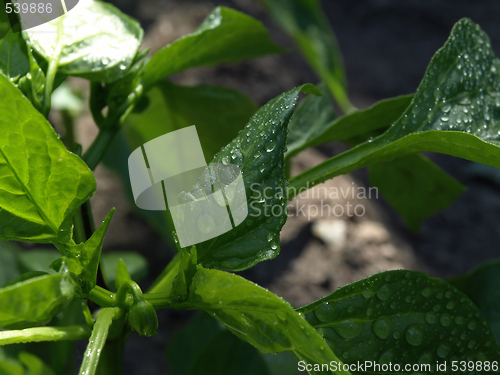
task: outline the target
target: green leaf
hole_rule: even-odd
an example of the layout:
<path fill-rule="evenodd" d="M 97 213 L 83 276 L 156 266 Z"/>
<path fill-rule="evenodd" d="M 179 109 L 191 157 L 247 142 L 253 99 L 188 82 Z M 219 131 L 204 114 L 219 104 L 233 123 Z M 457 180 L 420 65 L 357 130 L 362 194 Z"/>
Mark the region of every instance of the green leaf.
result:
<path fill-rule="evenodd" d="M 452 204 L 464 189 L 462 185 L 433 163 L 427 159 L 415 154 L 371 166 L 369 170 L 371 184 L 376 186 L 389 202 L 403 218 L 408 226 L 413 229 L 418 229 L 422 220 Z M 411 101 L 411 95 L 397 97 L 381 101 L 368 109 L 354 112 L 339 118 L 335 118 L 329 97 L 324 87 L 320 87 L 325 95 L 322 97 L 310 96 L 301 102 L 289 124 L 290 133 L 288 137 L 288 151 L 285 155 L 285 159 L 290 158 L 305 148 L 332 141 L 342 141 L 351 146 L 364 141 L 375 132 L 388 127 L 400 117 Z"/>
<path fill-rule="evenodd" d="M 327 143 L 329 140 L 323 141 L 325 133 L 337 117 L 333 110 L 333 104 L 330 96 L 324 83 L 320 83 L 317 87 L 323 94 L 323 96 L 316 96 L 312 95 L 307 97 L 300 102 L 288 126 L 289 132 L 287 139 L 287 151 L 284 158 L 287 159 L 297 154 L 301 151 L 314 145 L 314 140 Z"/>
<path fill-rule="evenodd" d="M 369 180 L 371 185 L 376 186 L 388 201 L 397 211 L 410 229 L 418 230 L 422 221 L 426 218 L 437 213 L 452 204 L 466 189 L 463 185 L 445 172 L 431 161 L 423 156 L 416 154 L 403 157 L 387 162 L 371 165 L 369 169 Z"/>
<path fill-rule="evenodd" d="M 16 361 L 14 361 L 10 359 L 9 360 L 0 358 L 0 373 L 4 375 L 25 375 L 25 371 L 22 365 Z"/>
<path fill-rule="evenodd" d="M 291 0 L 287 1 L 275 0 L 261 0 L 273 17 L 280 25 L 292 37 L 309 64 L 320 78 L 324 81 L 344 112 L 348 112 L 353 108 L 349 101 L 347 94 L 347 82 L 341 53 L 334 33 L 321 8 L 320 2 L 316 0 Z"/>
<path fill-rule="evenodd" d="M 382 135 L 333 158 L 293 178 L 290 182 L 289 198 L 293 196 L 300 187 L 322 182 L 337 175 L 346 173 L 364 166 L 423 151 L 440 152 L 493 166 L 500 167 L 500 134 L 500 61 L 495 57 L 488 37 L 478 26 L 468 19 L 463 19 L 454 26 L 449 39 L 433 58 L 410 106 L 389 130 Z"/>
<path fill-rule="evenodd" d="M 69 277 L 62 274 L 56 274 L 52 275 L 47 275 L 27 280 L 5 288 L 0 289 L 0 304 L 2 308 L 0 311 L 0 327 L 5 328 L 23 328 L 31 326 L 43 325 L 47 323 L 57 314 L 67 307 L 72 300 L 74 295 L 74 289 L 73 284 Z"/>
<path fill-rule="evenodd" d="M 288 150 L 285 156 L 285 160 L 290 158 L 307 148 L 334 141 L 340 141 L 352 146 L 365 141 L 371 136 L 391 126 L 401 115 L 409 105 L 414 95 L 405 95 L 379 101 L 372 106 L 364 110 L 359 110 L 340 117 L 335 117 L 329 96 L 322 87 L 321 90 L 325 95 L 321 97 L 311 96 L 300 103 L 289 125 L 290 133 L 287 146 Z"/>
<path fill-rule="evenodd" d="M 284 50 L 272 41 L 268 32 L 262 23 L 247 15 L 225 7 L 218 7 L 212 11 L 194 33 L 184 36 L 163 48 L 153 56 L 145 68 L 144 84 L 147 89 L 157 81 L 173 74 L 198 66 L 209 66 L 221 63 L 232 63 L 265 55 L 284 52 Z"/>
<path fill-rule="evenodd" d="M 252 375 L 256 374 L 263 375 L 298 375 L 296 357 L 285 352 L 276 355 L 270 354 L 263 354 L 249 344 L 235 336 L 216 320 L 204 313 L 198 313 L 186 327 L 174 333 L 170 340 L 166 353 L 168 363 L 173 375 Z M 279 363 L 279 372 L 273 373 L 274 362 Z"/>
<path fill-rule="evenodd" d="M 403 371 L 405 364 L 423 363 L 432 365 L 434 372 L 436 362 L 451 361 L 498 361 L 500 357 L 500 350 L 487 323 L 475 305 L 462 293 L 442 279 L 429 277 L 423 272 L 398 270 L 380 273 L 341 288 L 330 295 L 297 310 L 305 315 L 308 322 L 315 327 L 334 351 L 349 364 L 368 361 L 374 361 L 379 364 L 391 363 L 400 365 Z M 360 371 L 368 374 L 381 373 L 368 368 Z M 450 364 L 446 370 L 438 373 L 452 373 Z"/>
<path fill-rule="evenodd" d="M 275 258 L 279 253 L 279 233 L 287 218 L 286 200 L 284 197 L 285 185 L 283 156 L 286 142 L 287 128 L 300 92 L 320 94 L 316 87 L 308 84 L 295 88 L 276 97 L 258 110 L 240 134 L 217 154 L 211 163 L 230 163 L 238 166 L 241 171 L 246 191 L 248 215 L 244 221 L 235 228 L 213 239 L 197 244 L 198 261 L 202 264 L 233 270 L 241 270 L 249 268 L 262 261 Z"/>
<path fill-rule="evenodd" d="M 329 363 L 333 361 L 341 363 L 322 338 L 301 315 L 294 311 L 290 304 L 283 299 L 247 280 L 239 276 L 218 270 L 206 269 L 198 266 L 190 291 L 189 300 L 183 307 L 202 309 L 221 322 L 233 333 L 243 340 L 248 342 L 264 353 L 274 353 L 289 350 L 294 350 L 320 363 Z M 339 371 L 338 374 L 350 374 L 345 371 Z"/>
<path fill-rule="evenodd" d="M 132 280 L 138 282 L 147 276 L 148 270 L 148 264 L 146 259 L 141 254 L 133 252 L 105 252 L 101 258 L 101 270 L 107 286 L 112 288 L 117 281 L 118 283 L 117 268 L 121 260 L 126 266 L 127 272 L 129 273 Z"/>
<path fill-rule="evenodd" d="M 5 288 L 30 279 L 49 274 L 47 272 L 39 271 L 29 271 L 27 272 L 22 274 L 9 281 L 3 285 L 2 284 L 2 288 Z"/>
<path fill-rule="evenodd" d="M 0 71 L 14 84 L 19 88 L 38 110 L 42 109 L 43 93 L 45 85 L 45 74 L 39 66 L 31 51 L 31 48 L 28 48 L 20 33 L 14 33 L 10 30 L 0 41 Z"/>
<path fill-rule="evenodd" d="M 62 267 L 67 266 L 69 272 L 81 289 L 82 297 L 86 297 L 90 291 L 96 284 L 97 273 L 99 265 L 104 237 L 113 215 L 115 211 L 114 207 L 107 216 L 99 228 L 92 234 L 91 238 L 84 243 L 76 244 L 72 241 L 67 244 L 56 244 L 56 246 L 63 256 L 62 263 Z"/>
<path fill-rule="evenodd" d="M 26 366 L 29 371 L 30 375 L 55 375 L 51 368 L 46 365 L 41 359 L 34 355 L 27 352 L 20 352 L 18 356 L 20 362 Z"/>
<path fill-rule="evenodd" d="M 124 312 L 119 308 L 105 308 L 100 311 L 92 332 L 80 369 L 78 373 L 80 375 L 94 375 L 96 372 L 100 357 L 106 341 L 113 320 L 119 319 Z"/>
<path fill-rule="evenodd" d="M 451 278 L 447 281 L 465 294 L 474 302 L 490 325 L 497 342 L 500 343 L 500 260 L 493 260 L 477 267 L 466 275 Z"/>
<path fill-rule="evenodd" d="M 4 37 L 0 39 L 0 71 L 14 83 L 17 83 L 19 79 L 30 71 L 30 65 L 27 54 L 26 46 L 24 41 L 22 38 L 20 33 L 13 33 L 10 29 Z"/>
<path fill-rule="evenodd" d="M 47 243 L 55 241 L 67 242 L 71 234 L 70 222 L 73 212 L 95 192 L 95 180 L 92 173 L 81 159 L 66 149 L 50 124 L 12 84 L 5 76 L 0 75 L 0 111 L 3 115 L 0 122 L 0 239 Z"/>
<path fill-rule="evenodd" d="M 129 198 L 133 203 L 133 197 L 130 185 L 128 166 L 127 160 L 131 152 L 145 143 L 159 136 L 195 124 L 206 160 L 211 160 L 216 153 L 225 145 L 231 141 L 245 125 L 250 117 L 257 110 L 257 106 L 247 97 L 238 91 L 228 88 L 205 85 L 186 87 L 176 85 L 168 81 L 157 83 L 146 95 L 149 103 L 146 109 L 140 113 L 131 113 L 126 123 L 120 131 L 114 141 L 104 159 L 105 165 L 116 171 L 123 180 L 125 190 Z M 145 217 L 157 231 L 171 240 L 171 233 L 168 212 L 139 210 L 139 214 Z"/>
<path fill-rule="evenodd" d="M 17 255 L 18 251 L 17 247 L 12 244 L 4 242 L 0 242 L 0 285 L 4 285 L 4 284 L 18 276 L 19 272 L 17 264 Z"/>
<path fill-rule="evenodd" d="M 32 271 L 43 271 L 49 273 L 54 273 L 54 270 L 49 267 L 51 263 L 57 260 L 61 255 L 57 250 L 45 249 L 33 249 L 31 250 L 19 251 L 18 256 L 18 260 L 20 269 L 25 272 Z"/>
<path fill-rule="evenodd" d="M 110 4 L 93 0 L 80 0 L 77 7 L 66 14 L 48 23 L 29 29 L 24 32 L 35 50 L 48 61 L 58 60 L 58 71 L 65 74 L 102 82 L 112 82 L 123 76 L 131 65 L 142 40 L 143 31 L 138 22 L 129 17 Z"/>

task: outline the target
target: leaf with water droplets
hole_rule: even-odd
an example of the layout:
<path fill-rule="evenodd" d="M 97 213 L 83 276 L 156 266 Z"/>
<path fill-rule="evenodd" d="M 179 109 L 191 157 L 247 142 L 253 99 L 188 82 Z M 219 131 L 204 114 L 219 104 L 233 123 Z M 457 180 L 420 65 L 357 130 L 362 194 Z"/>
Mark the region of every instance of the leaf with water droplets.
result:
<path fill-rule="evenodd" d="M 125 181 L 129 181 L 128 157 L 133 150 L 154 139 L 164 134 L 190 126 L 195 125 L 206 160 L 211 160 L 220 149 L 232 140 L 245 125 L 251 116 L 257 110 L 257 106 L 245 95 L 233 89 L 208 85 L 201 85 L 188 87 L 176 85 L 168 81 L 163 81 L 156 84 L 146 95 L 149 103 L 146 109 L 139 113 L 131 113 L 110 148 L 104 159 L 105 165 L 115 170 Z M 167 229 L 169 225 L 168 212 L 158 211 L 138 210 L 139 214 L 145 217 L 157 230 L 171 241 L 171 231 Z M 129 197 L 133 200 L 130 184 L 126 183 L 124 187 Z"/>
<path fill-rule="evenodd" d="M 237 270 L 247 269 L 262 261 L 274 258 L 279 254 L 279 233 L 287 218 L 286 200 L 284 197 L 285 185 L 283 157 L 285 150 L 288 123 L 300 92 L 320 94 L 314 85 L 303 85 L 284 93 L 273 99 L 256 112 L 240 134 L 217 154 L 212 163 L 230 163 L 238 166 L 242 174 L 247 197 L 248 215 L 244 221 L 232 230 L 212 240 L 206 241 L 197 245 L 199 262 L 226 269 Z"/>
<path fill-rule="evenodd" d="M 194 33 L 186 35 L 163 48 L 153 56 L 145 68 L 144 81 L 145 87 L 149 87 L 159 80 L 176 73 L 198 66 L 209 66 L 221 63 L 230 63 L 265 55 L 285 52 L 282 48 L 272 41 L 268 32 L 262 23 L 243 13 L 224 7 L 218 7 L 212 11 L 200 26 Z"/>
<path fill-rule="evenodd" d="M 372 137 L 379 135 L 398 119 L 410 103 L 413 95 L 401 96 L 380 101 L 368 109 L 357 111 L 335 119 L 330 98 L 324 87 L 320 84 L 320 88 L 324 94 L 324 97 L 310 96 L 302 101 L 297 108 L 289 125 L 290 132 L 287 145 L 288 151 L 285 155 L 285 160 L 290 158 L 306 148 L 333 141 L 340 141 L 351 147 L 363 142 Z M 381 193 L 402 217 L 410 228 L 415 230 L 419 228 L 421 221 L 427 217 L 449 206 L 465 190 L 462 185 L 425 157 L 415 154 L 371 166 L 369 170 L 370 183 L 378 188 Z"/>
<path fill-rule="evenodd" d="M 52 21 L 24 31 L 26 36 L 33 47 L 47 62 L 58 60 L 58 71 L 65 74 L 103 82 L 112 82 L 123 76 L 131 65 L 138 49 L 142 41 L 143 31 L 138 22 L 124 14 L 111 4 L 93 0 L 80 0 L 73 10 L 62 16 Z"/>
<path fill-rule="evenodd" d="M 264 353 L 274 353 L 291 350 L 314 360 L 319 363 L 329 363 L 333 361 L 339 361 L 330 348 L 327 347 L 321 337 L 301 315 L 295 311 L 289 303 L 283 299 L 253 283 L 239 276 L 219 270 L 207 269 L 197 266 L 197 270 L 190 288 L 189 300 L 177 307 L 191 309 L 202 309 L 221 322 L 233 333 L 244 341 L 248 342 Z M 350 374 L 345 371 L 338 374 Z"/>
<path fill-rule="evenodd" d="M 55 241 L 68 242 L 71 235 L 71 219 L 74 211 L 95 192 L 95 180 L 92 173 L 81 159 L 68 151 L 59 139 L 51 125 L 31 104 L 13 84 L 4 76 L 0 74 L 0 112 L 4 115 L 0 120 L 0 239 L 46 243 Z"/>
<path fill-rule="evenodd" d="M 500 60 L 495 57 L 487 36 L 478 26 L 468 19 L 462 19 L 454 27 L 448 40 L 432 59 L 425 75 L 410 105 L 399 119 L 385 133 L 371 141 L 363 143 L 346 152 L 334 157 L 315 167 L 293 178 L 290 182 L 291 188 L 289 198 L 301 187 L 322 182 L 328 179 L 368 165 L 415 153 L 427 151 L 444 153 L 500 168 Z"/>
<path fill-rule="evenodd" d="M 397 363 L 402 366 L 407 363 L 416 363 L 418 358 L 426 359 L 425 363 L 435 364 L 439 360 L 455 360 L 496 361 L 500 360 L 500 349 L 487 322 L 480 313 L 477 307 L 462 293 L 444 280 L 430 277 L 423 272 L 398 270 L 380 273 L 341 288 L 328 296 L 297 310 L 305 315 L 308 322 L 319 331 L 323 338 L 339 357 L 347 363 L 374 361 L 378 363 Z M 325 315 L 325 311 L 331 312 Z"/>
<path fill-rule="evenodd" d="M 495 260 L 483 264 L 477 267 L 469 273 L 465 275 L 451 278 L 447 280 L 458 289 L 467 295 L 478 307 L 490 325 L 495 336 L 498 342 L 500 342 L 500 260 Z"/>

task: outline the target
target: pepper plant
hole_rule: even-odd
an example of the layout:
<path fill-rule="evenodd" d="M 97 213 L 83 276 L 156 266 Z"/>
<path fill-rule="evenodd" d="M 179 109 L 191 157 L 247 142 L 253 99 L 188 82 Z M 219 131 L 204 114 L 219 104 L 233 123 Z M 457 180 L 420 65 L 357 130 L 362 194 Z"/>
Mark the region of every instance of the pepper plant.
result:
<path fill-rule="evenodd" d="M 419 153 L 427 151 L 444 153 L 500 168 L 500 64 L 485 33 L 469 19 L 458 20 L 444 46 L 435 54 L 416 93 L 384 100 L 365 110 L 356 110 L 348 100 L 344 70 L 333 34 L 316 1 L 263 1 L 273 16 L 289 32 L 323 83 L 292 88 L 258 109 L 250 99 L 233 89 L 204 85 L 184 88 L 165 78 L 194 67 L 230 63 L 282 51 L 259 21 L 223 6 L 215 9 L 195 32 L 180 38 L 149 57 L 141 47 L 143 32 L 139 24 L 111 5 L 94 0 L 83 0 L 69 13 L 37 28 L 16 32 L 3 24 L 0 50 L 0 240 L 50 244 L 58 250 L 21 251 L 6 242 L 0 243 L 0 346 L 0 374 L 72 374 L 71 341 L 89 340 L 78 374 L 121 374 L 123 346 L 131 330 L 148 337 L 158 333 L 157 309 L 202 310 L 215 319 L 200 316 L 179 336 L 175 336 L 167 354 L 175 374 L 227 373 L 268 374 L 297 373 L 297 362 L 310 373 L 387 372 L 355 367 L 358 361 L 374 361 L 380 364 L 429 364 L 433 373 L 437 362 L 449 362 L 444 373 L 497 373 L 500 359 L 498 302 L 499 263 L 492 262 L 465 276 L 446 281 L 415 271 L 386 271 L 346 286 L 309 305 L 295 309 L 287 301 L 235 274 L 280 254 L 279 235 L 287 217 L 286 202 L 300 190 L 368 165 L 372 179 L 411 228 L 417 228 L 424 218 L 451 204 L 464 187 Z M 216 163 L 233 163 L 241 169 L 246 190 L 249 216 L 230 232 L 188 248 L 181 248 L 146 293 L 137 284 L 144 269 L 144 260 L 135 254 L 101 254 L 103 241 L 115 209 L 95 229 L 89 201 L 97 186 L 92 172 L 103 159 L 124 174 L 123 163 L 130 151 L 157 136 L 196 123 L 207 157 Z M 72 137 L 71 107 L 54 99 L 69 75 L 88 79 L 90 87 L 89 107 L 100 133 L 84 153 Z M 346 143 L 351 149 L 287 180 L 287 163 L 300 151 L 332 140 Z M 172 229 L 168 212 L 142 212 L 164 235 Z M 63 109 L 66 133 L 62 140 L 47 119 L 53 106 Z M 285 363 L 291 358 L 259 354 L 293 352 L 298 359 L 290 369 Z M 42 354 L 31 346 L 8 345 L 49 341 Z M 332 108 L 331 96 L 346 114 L 338 117 Z M 310 94 L 295 108 L 300 93 Z M 88 300 L 99 308 L 90 312 Z M 99 269 L 105 284 L 97 283 Z M 409 187 L 402 192 L 398 184 Z"/>

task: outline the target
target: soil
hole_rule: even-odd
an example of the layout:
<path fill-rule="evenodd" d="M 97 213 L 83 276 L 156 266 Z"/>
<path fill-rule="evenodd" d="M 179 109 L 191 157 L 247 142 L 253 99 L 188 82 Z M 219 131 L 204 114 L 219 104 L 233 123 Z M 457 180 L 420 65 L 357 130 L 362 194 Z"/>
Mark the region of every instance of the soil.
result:
<path fill-rule="evenodd" d="M 409 231 L 398 216 L 380 195 L 371 199 L 333 199 L 321 195 L 321 188 L 309 193 L 307 198 L 292 202 L 292 206 L 322 204 L 363 206 L 364 215 L 329 215 L 309 219 L 293 208 L 281 236 L 281 255 L 274 260 L 259 264 L 242 275 L 284 297 L 296 306 L 306 304 L 332 292 L 337 288 L 380 271 L 403 268 L 425 271 L 431 275 L 445 278 L 467 272 L 479 263 L 498 256 L 498 239 L 500 235 L 500 194 L 498 170 L 486 168 L 470 162 L 432 153 L 431 158 L 469 189 L 449 208 L 425 221 L 418 232 Z M 480 24 L 490 36 L 494 50 L 500 51 L 500 3 L 496 1 L 432 1 L 362 0 L 346 2 L 329 0 L 321 2 L 336 33 L 343 53 L 348 77 L 350 98 L 357 108 L 364 108 L 383 98 L 414 92 L 418 85 L 433 54 L 445 41 L 454 23 L 465 15 Z M 237 64 L 191 70 L 173 77 L 177 83 L 188 85 L 205 83 L 233 87 L 243 92 L 260 105 L 282 92 L 300 84 L 318 81 L 286 35 L 274 25 L 256 0 L 211 1 L 197 0 L 178 1 L 130 0 L 112 0 L 123 11 L 140 20 L 146 31 L 144 47 L 152 47 L 153 52 L 176 38 L 193 31 L 216 5 L 225 5 L 247 13 L 262 21 L 270 30 L 274 40 L 290 49 L 290 53 L 280 56 L 271 56 Z M 99 166 L 96 172 L 98 192 L 92 199 L 96 222 L 103 219 L 111 207 L 118 207 L 105 241 L 105 250 L 129 250 L 142 252 L 150 262 L 150 277 L 144 284 L 145 288 L 167 263 L 173 252 L 132 208 L 123 191 L 119 179 L 109 170 Z M 127 345 L 125 359 L 125 373 L 132 375 L 169 374 L 164 351 L 172 332 L 186 323 L 191 313 L 160 311 L 161 332 L 157 337 L 145 339 L 133 334 Z M 293 160 L 293 173 L 298 173 L 342 151 L 342 145 L 330 144 L 303 152 Z M 330 191 L 335 188 L 368 188 L 365 170 L 350 175 L 340 176 L 323 184 Z M 85 113 L 78 121 L 79 140 L 85 145 L 89 144 L 97 132 L 89 114 Z M 82 85 L 81 81 L 74 79 L 75 85 Z"/>

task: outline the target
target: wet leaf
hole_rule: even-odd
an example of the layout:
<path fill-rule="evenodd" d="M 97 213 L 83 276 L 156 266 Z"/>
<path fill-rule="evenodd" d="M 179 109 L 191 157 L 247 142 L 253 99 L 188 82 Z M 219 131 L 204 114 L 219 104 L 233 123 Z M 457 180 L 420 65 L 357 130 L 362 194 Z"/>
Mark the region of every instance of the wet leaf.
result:
<path fill-rule="evenodd" d="M 494 166 L 500 167 L 499 131 L 500 127 L 500 61 L 495 57 L 488 37 L 478 26 L 468 19 L 463 19 L 454 26 L 449 39 L 433 58 L 411 104 L 393 126 L 382 135 L 333 158 L 297 176 L 290 181 L 291 189 L 289 197 L 293 196 L 300 187 L 321 182 L 340 174 L 344 174 L 364 166 L 423 151 L 439 152 Z"/>
<path fill-rule="evenodd" d="M 103 82 L 112 82 L 123 76 L 131 65 L 134 58 L 142 41 L 143 31 L 138 22 L 125 15 L 112 5 L 104 2 L 92 0 L 80 0 L 77 6 L 70 12 L 52 21 L 30 29 L 24 32 L 35 50 L 49 62 L 55 59 L 58 63 L 58 71 L 65 74 Z"/>
<path fill-rule="evenodd" d="M 3 115 L 0 122 L 0 239 L 37 242 L 44 243 L 56 241 L 67 242 L 71 234 L 71 220 L 73 212 L 95 192 L 95 180 L 91 172 L 81 159 L 67 150 L 50 124 L 5 76 L 0 75 L 0 111 Z"/>
<path fill-rule="evenodd" d="M 272 41 L 265 27 L 258 21 L 247 15 L 225 7 L 218 7 L 212 11 L 194 33 L 184 36 L 163 48 L 153 56 L 145 68 L 144 81 L 145 86 L 149 87 L 159 80 L 176 73 L 198 66 L 209 66 L 221 63 L 232 63 L 269 54 L 280 53 L 285 51 Z"/>
<path fill-rule="evenodd" d="M 241 339 L 251 344 L 264 353 L 274 353 L 290 350 L 294 350 L 320 363 L 340 362 L 329 348 L 321 337 L 307 322 L 304 317 L 294 311 L 290 304 L 283 299 L 247 280 L 239 276 L 218 270 L 206 269 L 199 266 L 190 289 L 189 300 L 183 307 L 195 309 L 202 309 L 221 322 L 233 333 Z M 339 371 L 338 374 L 349 374 L 349 372 Z"/>
<path fill-rule="evenodd" d="M 447 281 L 465 294 L 474 302 L 490 325 L 498 343 L 500 343 L 500 260 L 493 260 L 477 267 L 467 274 L 462 276 L 454 277 Z"/>
<path fill-rule="evenodd" d="M 285 150 L 287 127 L 300 92 L 320 94 L 314 85 L 303 85 L 278 96 L 259 109 L 252 117 L 240 134 L 217 154 L 212 163 L 235 164 L 241 171 L 246 191 L 248 215 L 244 221 L 233 229 L 213 239 L 197 244 L 198 261 L 202 264 L 233 270 L 242 270 L 251 267 L 259 262 L 275 258 L 279 253 L 279 233 L 287 218 L 286 200 L 284 196 L 285 186 L 283 154 Z"/>
<path fill-rule="evenodd" d="M 131 201 L 133 201 L 127 161 L 131 152 L 145 143 L 162 135 L 195 124 L 206 160 L 211 160 L 220 149 L 232 140 L 245 125 L 252 114 L 257 110 L 257 106 L 247 97 L 238 91 L 228 88 L 205 85 L 190 87 L 182 87 L 166 81 L 156 84 L 146 95 L 149 103 L 146 109 L 140 113 L 132 113 L 124 126 L 120 131 L 105 157 L 104 162 L 107 166 L 117 171 L 124 182 L 124 187 Z M 168 212 L 141 210 L 137 209 L 139 213 L 147 219 L 156 230 L 171 241 L 171 233 Z"/>
<path fill-rule="evenodd" d="M 341 288 L 328 296 L 297 310 L 305 315 L 307 320 L 321 335 L 339 357 L 349 364 L 368 361 L 374 361 L 379 364 L 399 364 L 403 370 L 405 364 L 423 363 L 432 365 L 434 372 L 436 362 L 455 360 L 460 361 L 498 361 L 500 357 L 500 349 L 487 322 L 478 309 L 466 296 L 442 279 L 429 277 L 423 272 L 398 270 L 380 273 Z M 447 370 L 439 373 L 452 373 L 451 366 L 447 366 Z M 371 369 L 365 369 L 366 373 L 380 373 Z"/>

